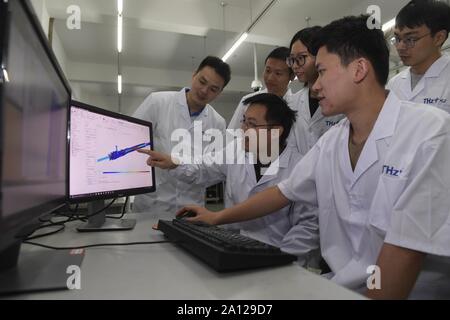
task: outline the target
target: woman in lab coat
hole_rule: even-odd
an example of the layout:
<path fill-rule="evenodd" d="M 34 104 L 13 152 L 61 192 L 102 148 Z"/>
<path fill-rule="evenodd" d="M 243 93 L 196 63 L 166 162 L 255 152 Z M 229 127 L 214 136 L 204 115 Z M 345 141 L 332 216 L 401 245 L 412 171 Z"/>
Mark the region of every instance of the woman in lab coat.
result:
<path fill-rule="evenodd" d="M 387 93 L 384 88 L 389 74 L 389 52 L 382 30 L 367 28 L 367 16 L 341 18 L 325 27 L 320 33 L 320 41 L 315 44 L 319 77 L 313 88 L 318 91 L 323 113 L 327 115 L 342 113 L 348 117 L 325 134 L 307 155 L 299 162 L 290 178 L 277 186 L 263 191 L 237 206 L 213 213 L 203 208 L 188 206 L 178 212 L 195 211 L 197 216 L 187 220 L 223 224 L 261 217 L 284 206 L 292 200 L 318 208 L 321 253 L 331 269 L 329 278 L 340 284 L 367 294 L 371 298 L 389 299 L 416 298 L 450 298 L 450 172 L 448 168 L 450 149 L 450 116 L 441 110 L 399 100 L 395 93 Z"/>
<path fill-rule="evenodd" d="M 410 1 L 399 13 L 396 18 L 395 35 L 392 40 L 403 63 L 408 68 L 390 80 L 387 87 L 398 95 L 400 99 L 437 107 L 450 113 L 450 55 L 441 52 L 450 30 L 450 6 L 442 1 Z"/>
<path fill-rule="evenodd" d="M 184 88 L 179 92 L 159 92 L 150 94 L 132 116 L 152 122 L 154 139 L 153 144 L 154 149 L 169 154 L 180 142 L 171 140 L 172 133 L 179 129 L 186 129 L 193 138 L 195 132 L 201 132 L 200 141 L 188 141 L 193 154 L 203 152 L 202 140 L 204 132 L 210 129 L 217 129 L 225 133 L 226 121 L 208 103 L 216 99 L 230 80 L 230 67 L 217 57 L 208 57 L 203 60 L 198 69 L 193 75 L 191 88 Z M 156 192 L 142 195 L 136 196 L 133 207 L 133 212 L 165 212 L 169 215 L 174 216 L 177 209 L 186 203 L 194 203 L 204 205 L 206 188 L 202 186 L 194 186 L 187 184 L 172 177 L 165 171 L 156 169 Z"/>
<path fill-rule="evenodd" d="M 290 55 L 286 61 L 287 65 L 292 68 L 299 82 L 306 83 L 305 87 L 291 97 L 291 105 L 298 113 L 298 118 L 290 136 L 291 144 L 296 145 L 299 152 L 304 155 L 310 150 L 322 135 L 334 125 L 338 123 L 344 116 L 340 115 L 327 117 L 323 115 L 319 102 L 317 98 L 317 93 L 311 90 L 312 86 L 317 79 L 318 75 L 315 65 L 315 58 L 310 52 L 311 45 L 315 35 L 320 31 L 321 27 L 313 27 L 303 29 L 296 33 L 291 42 L 290 47 Z"/>
<path fill-rule="evenodd" d="M 288 178 L 296 165 L 302 157 L 294 147 L 287 146 L 286 140 L 295 121 L 295 112 L 288 107 L 285 101 L 272 94 L 263 93 L 249 98 L 243 102 L 247 106 L 241 128 L 251 135 L 250 131 L 268 136 L 266 149 L 270 155 L 274 143 L 279 144 L 281 154 L 265 167 L 259 161 L 254 165 L 251 160 L 251 155 L 258 154 L 258 150 L 252 153 L 252 147 L 245 139 L 245 148 L 244 159 L 234 159 L 233 163 L 218 164 L 214 162 L 211 156 L 205 155 L 201 163 L 175 165 L 170 156 L 156 152 L 141 150 L 151 156 L 147 164 L 165 169 L 170 169 L 170 175 L 191 185 L 208 185 L 220 182 L 226 181 L 225 200 L 225 206 L 230 207 L 244 201 L 249 197 L 277 184 Z M 284 251 L 298 256 L 298 263 L 303 266 L 317 267 L 319 253 L 318 224 L 316 211 L 298 203 L 292 202 L 269 215 L 254 220 L 232 225 L 232 229 L 239 229 L 241 233 L 269 244 L 279 247 Z M 281 130 L 277 139 L 271 140 L 270 136 L 275 129 Z M 236 146 L 232 142 L 223 152 L 228 152 Z M 260 130 L 268 130 L 266 133 Z"/>

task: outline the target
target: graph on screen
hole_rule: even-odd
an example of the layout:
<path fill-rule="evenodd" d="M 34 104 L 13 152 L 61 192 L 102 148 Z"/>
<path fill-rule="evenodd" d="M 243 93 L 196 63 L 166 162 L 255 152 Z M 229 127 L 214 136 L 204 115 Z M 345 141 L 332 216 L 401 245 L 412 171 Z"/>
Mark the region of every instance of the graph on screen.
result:
<path fill-rule="evenodd" d="M 151 147 L 150 132 L 147 126 L 83 109 L 72 106 L 71 111 L 70 150 L 70 196 L 76 195 L 95 194 L 119 190 L 148 187 L 152 180 L 152 172 L 150 167 L 146 164 L 147 156 L 136 151 L 138 150 Z"/>

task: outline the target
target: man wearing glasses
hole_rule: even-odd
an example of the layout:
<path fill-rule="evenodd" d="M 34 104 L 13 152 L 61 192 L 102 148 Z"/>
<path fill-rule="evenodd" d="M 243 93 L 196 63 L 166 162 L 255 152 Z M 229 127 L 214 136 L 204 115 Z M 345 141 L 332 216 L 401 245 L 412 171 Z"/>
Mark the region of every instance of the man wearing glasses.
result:
<path fill-rule="evenodd" d="M 441 52 L 442 47 L 448 37 L 450 26 L 450 6 L 442 1 L 421 1 L 413 0 L 401 10 L 396 18 L 395 35 L 390 42 L 396 47 L 400 57 L 407 69 L 396 76 L 388 83 L 388 88 L 396 93 L 400 99 L 434 106 L 450 113 L 450 56 Z"/>
<path fill-rule="evenodd" d="M 295 121 L 296 112 L 289 108 L 285 101 L 274 94 L 262 93 L 250 97 L 242 102 L 246 108 L 245 114 L 241 120 L 241 128 L 246 132 L 246 137 L 256 133 L 258 147 L 266 141 L 265 149 L 270 150 L 275 143 L 279 144 L 280 154 L 270 164 L 263 161 L 251 161 L 252 146 L 247 139 L 244 140 L 245 160 L 244 164 L 231 163 L 219 164 L 207 158 L 211 155 L 204 155 L 202 163 L 176 165 L 169 155 L 147 150 L 139 150 L 149 155 L 148 164 L 163 169 L 169 169 L 169 174 L 190 185 L 209 185 L 226 181 L 225 206 L 230 207 L 246 200 L 251 196 L 276 185 L 290 176 L 294 168 L 302 157 L 294 147 L 288 145 L 287 138 Z M 269 215 L 256 219 L 232 225 L 231 229 L 239 229 L 241 233 L 269 244 L 279 247 L 284 251 L 298 256 L 298 263 L 302 266 L 317 267 L 319 252 L 318 223 L 316 211 L 297 203 L 292 202 Z M 273 130 L 278 130 L 278 139 L 271 139 Z M 267 138 L 260 141 L 267 134 Z M 257 155 L 262 150 L 257 150 Z"/>
<path fill-rule="evenodd" d="M 193 206 L 186 206 L 176 214 L 192 211 L 196 213 L 195 217 L 187 218 L 188 221 L 219 225 L 260 218 L 285 206 L 292 201 L 316 208 L 318 213 L 321 252 L 331 271 L 325 276 L 337 283 L 379 299 L 403 299 L 407 298 L 446 299 L 450 298 L 450 172 L 448 168 L 448 156 L 450 152 L 450 115 L 436 108 L 399 100 L 395 93 L 385 90 L 389 72 L 389 50 L 382 30 L 366 27 L 369 16 L 345 17 L 333 22 L 320 31 L 311 53 L 315 53 L 319 77 L 313 87 L 319 94 L 320 104 L 325 115 L 345 114 L 348 118 L 329 130 L 297 165 L 288 179 L 277 186 L 260 192 L 239 205 L 216 212 Z"/>

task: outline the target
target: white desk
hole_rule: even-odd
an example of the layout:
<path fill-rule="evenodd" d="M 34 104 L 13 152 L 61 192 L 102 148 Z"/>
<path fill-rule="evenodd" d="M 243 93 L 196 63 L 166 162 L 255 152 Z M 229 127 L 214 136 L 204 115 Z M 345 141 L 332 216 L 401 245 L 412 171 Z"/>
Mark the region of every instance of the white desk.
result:
<path fill-rule="evenodd" d="M 16 297 L 20 299 L 170 299 L 179 300 L 183 299 L 256 300 L 301 299 L 362 299 L 363 297 L 301 268 L 294 264 L 282 267 L 223 274 L 218 273 L 192 255 L 170 243 L 145 245 L 126 247 L 106 247 L 87 249 L 81 270 L 81 290 L 68 290 L 21 295 Z M 165 240 L 162 233 L 152 230 L 151 226 L 158 220 L 157 216 L 149 214 L 129 215 L 129 217 L 138 219 L 136 227 L 133 231 L 92 233 L 79 233 L 74 229 L 79 223 L 70 223 L 63 233 L 39 239 L 40 243 L 55 246 L 75 246 L 99 243 L 144 242 Z M 27 245 L 23 245 L 21 250 L 47 250 Z"/>

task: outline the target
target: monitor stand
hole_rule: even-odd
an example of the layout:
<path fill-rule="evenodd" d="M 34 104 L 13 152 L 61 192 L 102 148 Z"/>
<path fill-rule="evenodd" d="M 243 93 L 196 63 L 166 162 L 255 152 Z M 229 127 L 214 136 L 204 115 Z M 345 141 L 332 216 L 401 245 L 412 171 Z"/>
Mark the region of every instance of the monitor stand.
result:
<path fill-rule="evenodd" d="M 115 220 L 111 219 L 107 220 L 106 217 L 106 210 L 89 218 L 88 217 L 88 222 L 76 228 L 80 232 L 87 232 L 110 231 L 115 231 L 132 230 L 136 224 L 136 220 L 132 219 L 125 219 Z M 89 216 L 95 213 L 100 211 L 105 208 L 105 204 L 103 200 L 96 200 L 88 203 L 88 210 L 87 215 Z"/>
<path fill-rule="evenodd" d="M 71 280 L 71 275 L 74 274 L 74 270 L 82 270 L 80 269 L 84 256 L 84 250 L 64 250 L 60 251 L 38 250 L 23 250 L 20 253 L 21 242 L 17 242 L 7 249 L 0 253 L 0 295 L 7 295 L 34 292 L 58 290 L 66 290 L 70 288 Z"/>

